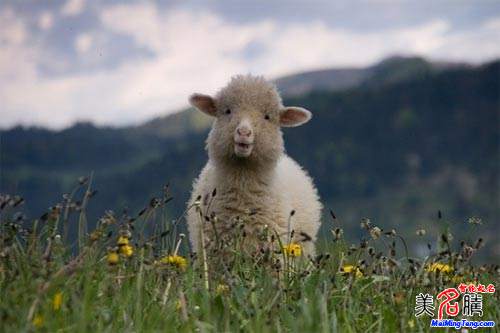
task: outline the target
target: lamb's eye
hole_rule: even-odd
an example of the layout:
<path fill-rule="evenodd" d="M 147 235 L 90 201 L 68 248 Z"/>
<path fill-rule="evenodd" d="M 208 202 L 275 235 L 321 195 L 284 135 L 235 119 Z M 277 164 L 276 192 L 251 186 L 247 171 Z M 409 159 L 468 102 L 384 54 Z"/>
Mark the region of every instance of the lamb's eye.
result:
<path fill-rule="evenodd" d="M 270 116 L 266 114 L 264 118 L 267 120 L 270 120 Z"/>
<path fill-rule="evenodd" d="M 226 109 L 225 114 L 231 114 L 231 110 L 230 109 Z"/>

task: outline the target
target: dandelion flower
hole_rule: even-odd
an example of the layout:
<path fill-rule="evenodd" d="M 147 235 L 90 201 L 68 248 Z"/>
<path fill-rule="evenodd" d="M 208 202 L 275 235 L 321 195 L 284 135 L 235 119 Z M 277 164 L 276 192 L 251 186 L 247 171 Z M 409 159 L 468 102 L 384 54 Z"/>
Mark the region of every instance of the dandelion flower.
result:
<path fill-rule="evenodd" d="M 352 274 L 354 273 L 356 278 L 360 278 L 363 277 L 363 273 L 362 272 L 357 266 L 349 265 L 344 265 L 341 269 L 342 272 L 346 274 Z"/>
<path fill-rule="evenodd" d="M 125 246 L 129 244 L 129 241 L 127 237 L 121 236 L 120 236 L 117 241 L 117 245 L 120 246 Z"/>
<path fill-rule="evenodd" d="M 44 322 L 43 317 L 43 316 L 38 314 L 38 315 L 35 316 L 32 322 L 32 323 L 36 328 L 40 328 L 42 327 Z"/>
<path fill-rule="evenodd" d="M 301 256 L 302 252 L 302 248 L 300 244 L 295 243 L 291 243 L 283 247 L 283 249 L 284 253 L 288 256 L 294 257 L 298 257 Z"/>
<path fill-rule="evenodd" d="M 53 307 L 54 311 L 56 311 L 60 310 L 62 302 L 63 296 L 62 292 L 58 292 L 54 295 L 53 300 Z"/>
<path fill-rule="evenodd" d="M 118 253 L 114 252 L 109 252 L 107 255 L 107 260 L 108 264 L 113 265 L 117 264 L 119 260 L 119 258 Z"/>
<path fill-rule="evenodd" d="M 187 267 L 187 261 L 184 257 L 177 255 L 171 255 L 163 257 L 160 261 L 160 263 L 165 264 L 171 265 L 183 270 Z"/>
<path fill-rule="evenodd" d="M 127 257 L 131 257 L 132 256 L 134 251 L 132 246 L 128 245 L 124 245 L 120 247 L 120 253 L 125 256 Z"/>
<path fill-rule="evenodd" d="M 451 265 L 440 263 L 434 263 L 430 265 L 429 265 L 426 270 L 429 272 L 448 273 L 454 272 L 453 271 L 453 267 L 449 266 Z"/>
<path fill-rule="evenodd" d="M 176 311 L 180 311 L 182 308 L 182 304 L 181 300 L 177 300 L 175 303 L 175 307 Z"/>
<path fill-rule="evenodd" d="M 229 290 L 229 286 L 225 284 L 218 284 L 216 288 L 216 293 L 220 295 L 223 294 L 227 293 Z"/>
<path fill-rule="evenodd" d="M 92 232 L 90 236 L 91 241 L 96 241 L 102 236 L 102 232 L 98 230 L 96 230 Z"/>
<path fill-rule="evenodd" d="M 408 327 L 412 329 L 415 327 L 415 323 L 413 319 L 410 319 L 408 322 Z"/>

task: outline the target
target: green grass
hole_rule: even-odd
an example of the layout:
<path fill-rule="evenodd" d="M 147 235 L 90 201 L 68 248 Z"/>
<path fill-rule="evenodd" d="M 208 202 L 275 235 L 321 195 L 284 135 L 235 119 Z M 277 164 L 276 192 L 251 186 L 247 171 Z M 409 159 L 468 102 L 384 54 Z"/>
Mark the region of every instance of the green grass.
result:
<path fill-rule="evenodd" d="M 271 249 L 252 253 L 244 249 L 245 237 L 236 233 L 227 238 L 221 237 L 219 246 L 207 248 L 205 254 L 189 255 L 188 241 L 177 233 L 177 225 L 165 219 L 164 209 L 169 197 L 166 191 L 164 198 L 159 198 L 138 215 L 117 217 L 110 213 L 100 220 L 96 229 L 86 232 L 85 206 L 89 196 L 81 208 L 72 197 L 55 207 L 45 216 L 37 221 L 24 221 L 15 214 L 18 205 L 14 199 L 2 196 L 0 255 L 0 332 L 36 331 L 53 332 L 134 332 L 168 331 L 237 332 L 423 332 L 435 330 L 429 328 L 430 317 L 414 318 L 415 295 L 421 292 L 435 296 L 446 287 L 454 287 L 461 281 L 474 281 L 485 284 L 499 282 L 498 266 L 472 266 L 464 245 L 451 244 L 450 237 L 444 235 L 432 255 L 425 258 L 408 258 L 403 249 L 404 239 L 395 232 L 379 234 L 373 225 L 365 223 L 366 239 L 357 244 L 347 244 L 343 237 L 332 237 L 318 245 L 318 258 L 289 257 L 279 251 L 275 241 Z M 470 318 L 476 320 L 500 320 L 499 293 L 483 295 L 483 316 Z M 117 243 L 119 235 L 128 237 L 133 253 L 130 257 L 120 254 L 117 264 L 108 263 L 109 253 L 121 250 Z M 80 222 L 80 242 L 71 243 L 63 237 L 65 225 L 75 229 Z M 161 263 L 161 258 L 177 253 L 187 259 L 187 266 Z M 452 272 L 432 272 L 427 268 L 437 261 L 453 268 Z M 343 272 L 347 264 L 356 267 L 352 273 Z M 331 220 L 332 231 L 339 227 L 335 220 Z M 60 305 L 55 304 L 62 294 Z M 450 332 L 455 329 L 439 329 Z"/>

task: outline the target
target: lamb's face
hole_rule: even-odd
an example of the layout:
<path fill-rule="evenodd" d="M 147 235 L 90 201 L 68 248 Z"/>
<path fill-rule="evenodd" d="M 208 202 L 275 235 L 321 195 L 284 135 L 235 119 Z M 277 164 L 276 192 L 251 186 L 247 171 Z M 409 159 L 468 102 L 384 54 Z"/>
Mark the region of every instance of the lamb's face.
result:
<path fill-rule="evenodd" d="M 220 161 L 246 162 L 253 164 L 266 164 L 275 162 L 283 152 L 283 143 L 281 126 L 296 126 L 306 122 L 310 119 L 310 112 L 301 108 L 291 107 L 287 108 L 283 107 L 280 96 L 273 85 L 265 81 L 262 77 L 244 76 L 237 76 L 213 98 L 209 96 L 196 94 L 191 97 L 190 102 L 199 109 L 208 114 L 217 117 L 207 141 L 207 145 L 210 157 Z"/>

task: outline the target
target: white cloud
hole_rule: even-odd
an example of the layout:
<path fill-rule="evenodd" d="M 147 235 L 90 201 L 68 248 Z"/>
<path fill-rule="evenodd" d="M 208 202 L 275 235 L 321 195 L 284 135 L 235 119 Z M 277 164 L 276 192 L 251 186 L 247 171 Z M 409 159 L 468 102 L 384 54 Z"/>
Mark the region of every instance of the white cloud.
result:
<path fill-rule="evenodd" d="M 165 36 L 162 35 L 162 32 L 168 25 L 162 22 L 162 17 L 159 15 L 157 7 L 151 3 L 138 3 L 127 5 L 116 5 L 103 10 L 101 17 L 104 24 L 116 31 L 131 35 L 139 45 L 151 47 L 155 49 L 162 48 L 165 42 Z"/>
<path fill-rule="evenodd" d="M 36 75 L 33 70 L 33 65 L 35 62 L 35 51 L 31 48 L 27 47 L 29 33 L 25 24 L 15 14 L 13 10 L 8 8 L 0 12 L 0 37 L 0 97 L 2 92 L 1 88 L 5 85 L 20 83 L 30 79 Z M 6 104 L 1 107 L 8 109 L 10 104 Z"/>
<path fill-rule="evenodd" d="M 38 23 L 38 27 L 43 30 L 48 30 L 52 28 L 54 19 L 52 14 L 48 11 L 43 11 L 39 16 Z"/>
<path fill-rule="evenodd" d="M 87 33 L 81 33 L 76 37 L 74 45 L 75 48 L 78 53 L 84 53 L 88 52 L 92 45 L 93 41 L 93 39 L 91 35 Z"/>
<path fill-rule="evenodd" d="M 498 58 L 500 55 L 500 16 L 487 21 L 477 29 L 457 32 L 451 32 L 443 36 L 443 41 L 434 47 L 432 51 L 427 55 L 437 58 L 441 58 L 444 60 L 452 60 L 461 61 L 465 60 L 476 63 L 489 59 Z"/>
<path fill-rule="evenodd" d="M 111 69 L 50 78 L 42 77 L 36 71 L 40 51 L 23 37 L 26 32 L 13 16 L 1 27 L 12 31 L 4 35 L 0 30 L 0 39 L 5 35 L 12 40 L 0 52 L 0 69 L 9 68 L 10 80 L 0 75 L 0 97 L 4 109 L 0 126 L 5 127 L 18 123 L 39 124 L 56 128 L 67 126 L 76 120 L 89 119 L 101 124 L 121 124 L 142 121 L 167 110 L 176 110 L 186 105 L 187 96 L 194 91 L 213 93 L 234 74 L 251 72 L 273 77 L 298 71 L 334 66 L 368 65 L 390 54 L 418 54 L 435 58 L 473 61 L 478 62 L 500 55 L 500 38 L 499 19 L 489 21 L 471 31 L 454 32 L 446 21 L 436 20 L 422 25 L 400 29 L 389 29 L 381 31 L 359 32 L 331 28 L 321 22 L 298 23 L 285 25 L 269 20 L 240 25 L 227 22 L 209 12 L 194 13 L 182 10 L 161 11 L 153 4 L 114 5 L 103 11 L 101 18 L 105 28 L 133 37 L 137 44 L 152 50 L 153 57 L 131 60 Z M 75 41 L 75 48 L 86 57 L 93 44 L 93 35 L 81 34 Z M 257 50 L 250 57 L 246 53 L 250 45 Z M 12 66 L 12 59 L 17 59 Z"/>
<path fill-rule="evenodd" d="M 1 11 L 0 12 L 0 21 L 3 23 L 0 27 L 0 42 L 4 45 L 20 45 L 26 40 L 27 34 L 27 30 L 24 23 L 16 17 L 15 12 L 10 8 L 8 7 Z"/>
<path fill-rule="evenodd" d="M 83 10 L 85 6 L 85 0 L 67 0 L 61 9 L 61 14 L 64 16 L 75 16 L 80 14 Z"/>

